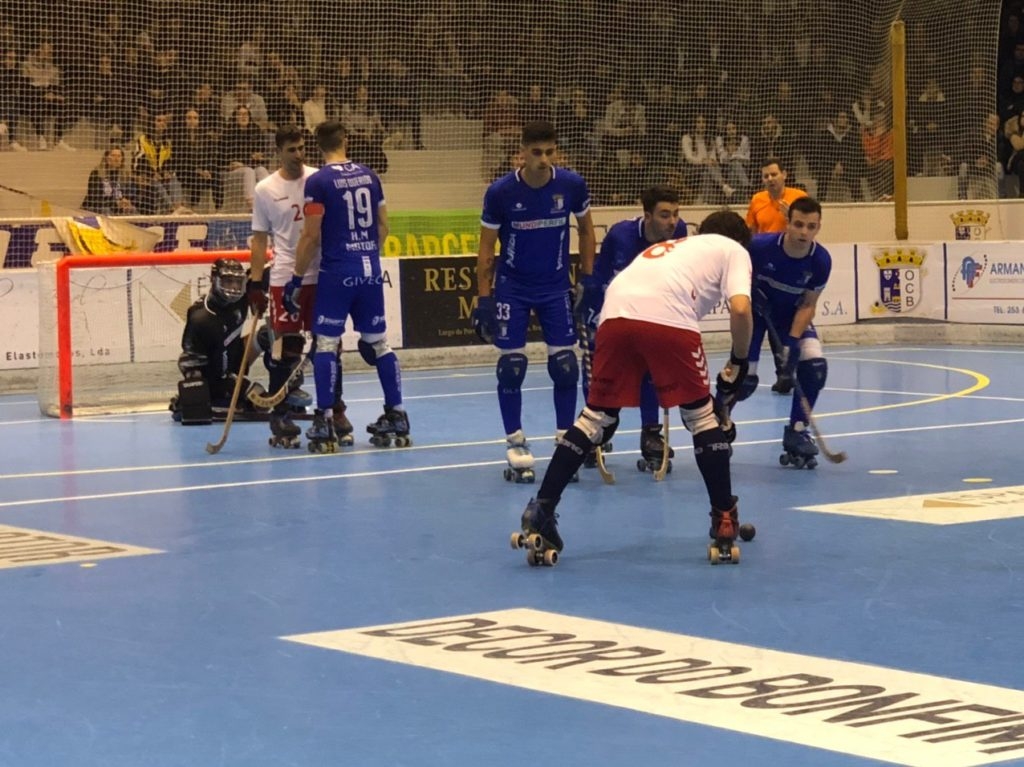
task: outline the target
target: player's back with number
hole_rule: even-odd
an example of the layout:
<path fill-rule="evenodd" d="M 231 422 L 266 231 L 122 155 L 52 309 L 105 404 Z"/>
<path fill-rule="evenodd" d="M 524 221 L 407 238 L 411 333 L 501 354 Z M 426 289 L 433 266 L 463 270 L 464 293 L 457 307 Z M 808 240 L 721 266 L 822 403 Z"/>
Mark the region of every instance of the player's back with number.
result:
<path fill-rule="evenodd" d="M 367 167 L 353 162 L 337 162 L 325 165 L 307 180 L 305 190 L 306 210 L 322 214 L 321 232 L 322 271 L 357 276 L 380 276 L 380 208 L 385 205 L 381 182 L 375 173 Z"/>

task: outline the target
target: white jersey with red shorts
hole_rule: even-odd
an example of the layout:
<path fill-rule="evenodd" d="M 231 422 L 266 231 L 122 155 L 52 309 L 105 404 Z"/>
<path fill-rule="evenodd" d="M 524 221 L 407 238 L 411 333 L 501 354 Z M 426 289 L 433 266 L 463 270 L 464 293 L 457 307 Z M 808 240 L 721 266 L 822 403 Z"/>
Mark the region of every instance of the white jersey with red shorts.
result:
<path fill-rule="evenodd" d="M 303 287 L 299 297 L 301 311 L 299 315 L 291 315 L 284 309 L 282 301 L 283 288 L 290 280 L 294 271 L 296 249 L 304 223 L 304 191 L 306 179 L 317 170 L 305 165 L 303 177 L 292 180 L 284 178 L 279 170 L 256 184 L 252 218 L 252 231 L 266 233 L 272 237 L 273 261 L 270 268 L 270 316 L 275 334 L 299 332 L 311 327 L 312 310 L 319 267 L 320 253 L 316 253 L 303 279 Z"/>
<path fill-rule="evenodd" d="M 588 404 L 601 409 L 638 406 L 641 379 L 650 371 L 661 407 L 672 407 L 696 402 L 710 394 L 710 375 L 701 340 L 699 320 L 723 300 L 738 295 L 751 296 L 751 261 L 745 248 L 731 239 L 715 233 L 658 243 L 645 250 L 611 281 L 606 292 L 596 339 Z"/>

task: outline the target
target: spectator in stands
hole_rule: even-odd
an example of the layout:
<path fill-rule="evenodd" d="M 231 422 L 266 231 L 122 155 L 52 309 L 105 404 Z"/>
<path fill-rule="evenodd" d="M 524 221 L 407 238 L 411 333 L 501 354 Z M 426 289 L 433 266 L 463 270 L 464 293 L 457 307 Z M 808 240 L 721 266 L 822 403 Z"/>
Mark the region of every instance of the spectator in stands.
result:
<path fill-rule="evenodd" d="M 598 149 L 594 133 L 595 122 L 590 109 L 590 104 L 586 91 L 581 87 L 575 87 L 567 98 L 558 105 L 555 123 L 558 131 L 560 154 L 563 150 L 573 159 L 575 171 L 586 177 L 597 161 Z"/>
<path fill-rule="evenodd" d="M 869 126 L 874 122 L 874 118 L 877 113 L 886 108 L 885 103 L 873 96 L 871 88 L 866 86 L 861 91 L 859 96 L 854 102 L 852 106 L 852 113 L 859 127 L 863 128 Z"/>
<path fill-rule="evenodd" d="M 91 171 L 87 183 L 87 191 L 80 208 L 90 212 L 107 215 L 133 215 L 139 212 L 134 203 L 134 188 L 130 175 L 124 171 L 124 153 L 120 147 L 110 147 L 104 153 L 99 165 Z"/>
<path fill-rule="evenodd" d="M 645 109 L 624 86 L 618 86 L 612 92 L 599 128 L 602 157 L 617 156 L 620 166 L 625 167 L 628 163 L 629 154 L 633 151 L 638 151 L 646 136 L 647 129 Z"/>
<path fill-rule="evenodd" d="M 908 126 L 908 170 L 911 175 L 925 175 L 930 176 L 943 175 L 944 139 L 950 125 L 946 96 L 937 79 L 933 77 L 927 79 L 922 91 L 910 106 L 910 118 Z"/>
<path fill-rule="evenodd" d="M 749 171 L 751 152 L 749 137 L 740 131 L 735 121 L 731 120 L 725 123 L 724 131 L 715 138 L 715 150 L 726 184 L 745 195 L 749 194 L 751 186 Z"/>
<path fill-rule="evenodd" d="M 332 87 L 331 92 L 336 102 L 340 104 L 349 103 L 353 100 L 359 79 L 353 67 L 352 61 L 349 56 L 343 55 L 336 62 L 331 80 Z"/>
<path fill-rule="evenodd" d="M 15 135 L 17 124 L 23 113 L 23 100 L 25 93 L 25 83 L 18 66 L 16 51 L 12 48 L 5 50 L 0 67 L 0 150 L 9 149 L 17 151 L 26 151 L 25 147 L 16 140 Z"/>
<path fill-rule="evenodd" d="M 82 104 L 84 116 L 91 120 L 105 137 L 112 140 L 123 136 L 127 125 L 130 130 L 132 119 L 132 111 L 123 94 L 124 83 L 120 81 L 114 69 L 113 60 L 109 54 L 100 54 L 90 72 Z"/>
<path fill-rule="evenodd" d="M 328 105 L 327 87 L 323 84 L 316 84 L 313 89 L 312 95 L 302 104 L 303 124 L 306 132 L 313 135 L 317 126 L 329 119 L 334 117 L 335 110 Z"/>
<path fill-rule="evenodd" d="M 32 51 L 22 64 L 22 74 L 27 82 L 26 111 L 25 117 L 34 127 L 38 136 L 38 148 L 44 150 L 49 146 L 46 137 L 49 123 L 52 123 L 53 141 L 57 147 L 69 151 L 75 151 L 63 138 L 64 133 L 71 121 L 66 96 L 62 87 L 62 73 L 53 61 L 53 46 L 48 42 L 43 42 Z"/>
<path fill-rule="evenodd" d="M 256 183 L 270 174 L 265 165 L 268 139 L 265 133 L 252 121 L 248 108 L 240 104 L 235 110 L 232 124 L 223 133 L 221 144 L 222 165 L 226 178 L 236 179 L 241 183 L 244 199 L 251 210 Z"/>
<path fill-rule="evenodd" d="M 716 204 L 731 199 L 736 190 L 724 180 L 718 161 L 714 138 L 707 132 L 705 116 L 697 115 L 690 130 L 683 135 L 680 146 L 680 161 L 689 186 L 697 192 L 698 199 L 705 204 Z"/>
<path fill-rule="evenodd" d="M 178 51 L 174 49 L 166 49 L 156 53 L 152 70 L 149 74 L 146 96 L 146 105 L 148 113 L 153 116 L 166 113 L 180 115 L 188 99 L 191 88 L 180 68 Z"/>
<path fill-rule="evenodd" d="M 275 129 L 286 126 L 303 126 L 305 121 L 304 112 L 304 104 L 299 94 L 299 87 L 291 82 L 287 82 L 281 86 L 281 91 L 272 91 L 269 97 L 268 109 L 271 122 Z"/>
<path fill-rule="evenodd" d="M 493 95 L 483 113 L 483 171 L 486 179 L 494 179 L 499 170 L 504 170 L 504 163 L 510 152 L 519 147 L 522 124 L 517 100 L 506 88 L 502 88 Z"/>
<path fill-rule="evenodd" d="M 1007 179 L 1016 179 L 1017 184 L 1016 195 L 1024 199 L 1024 117 L 1020 114 L 1014 114 L 1005 120 L 1003 127 L 1003 137 L 1001 159 Z"/>
<path fill-rule="evenodd" d="M 381 82 L 380 93 L 382 99 L 381 116 L 387 133 L 397 141 L 396 133 L 402 133 L 402 144 L 406 133 L 411 138 L 412 148 L 418 150 L 423 149 L 421 130 L 422 117 L 421 112 L 421 90 L 419 81 L 410 74 L 409 69 L 403 60 L 397 56 L 393 56 L 386 61 L 384 75 Z"/>
<path fill-rule="evenodd" d="M 239 80 L 234 90 L 226 93 L 223 97 L 221 103 L 221 116 L 223 120 L 237 123 L 238 107 L 245 107 L 248 115 L 250 123 L 263 130 L 267 130 L 269 126 L 269 116 L 264 98 L 252 91 L 251 84 L 248 80 Z"/>
<path fill-rule="evenodd" d="M 782 163 L 782 167 L 789 173 L 788 178 L 791 185 L 795 183 L 795 176 L 791 170 L 795 161 L 796 149 L 794 139 L 779 122 L 773 113 L 769 112 L 763 115 L 759 131 L 751 137 L 751 151 L 754 158 L 777 157 Z"/>
<path fill-rule="evenodd" d="M 199 113 L 200 123 L 208 134 L 214 134 L 218 139 L 225 126 L 225 121 L 222 115 L 214 89 L 211 83 L 207 81 L 201 81 L 193 91 L 190 107 Z"/>
<path fill-rule="evenodd" d="M 815 159 L 812 169 L 817 185 L 817 196 L 819 200 L 830 202 L 850 202 L 860 199 L 860 180 L 863 174 L 863 152 L 858 131 L 854 129 L 846 109 L 840 109 L 828 123 L 823 133 L 815 143 L 815 151 L 811 154 Z"/>
<path fill-rule="evenodd" d="M 683 110 L 678 101 L 674 85 L 670 82 L 662 82 L 654 86 L 649 93 L 645 105 L 645 113 L 647 120 L 649 159 L 652 166 L 663 169 L 676 162 L 683 128 Z"/>
<path fill-rule="evenodd" d="M 340 120 L 348 132 L 348 154 L 353 161 L 367 165 L 379 174 L 386 173 L 388 167 L 387 158 L 383 151 L 384 127 L 379 112 L 370 97 L 369 89 L 364 85 L 358 85 L 352 102 L 343 104 L 341 109 Z"/>
<path fill-rule="evenodd" d="M 958 179 L 958 192 L 960 199 L 998 199 L 1002 168 L 997 160 L 997 135 L 1001 126 L 997 114 L 989 114 L 982 120 L 976 123 L 963 139 L 960 152 L 960 163 Z"/>
<path fill-rule="evenodd" d="M 468 82 L 465 67 L 455 37 L 447 28 L 442 34 L 435 51 L 434 75 L 435 79 L 433 88 L 439 113 L 443 115 L 459 116 L 463 115 L 463 103 L 464 93 Z"/>
<path fill-rule="evenodd" d="M 888 114 L 883 110 L 877 110 L 866 125 L 861 127 L 861 141 L 872 200 L 890 200 L 893 188 L 893 134 L 888 121 Z"/>
<path fill-rule="evenodd" d="M 534 82 L 528 86 L 525 98 L 521 100 L 520 112 L 523 122 L 527 123 L 536 121 L 555 122 L 551 103 L 544 93 L 542 84 Z"/>
<path fill-rule="evenodd" d="M 163 113 L 155 116 L 148 127 L 140 133 L 136 140 L 133 155 L 132 170 L 137 190 L 136 205 L 142 213 L 162 215 L 170 213 L 181 206 L 183 198 L 182 188 L 173 169 L 173 151 L 170 132 L 171 114 Z"/>
<path fill-rule="evenodd" d="M 1000 94 L 1000 116 L 1005 121 L 1011 116 L 1024 113 L 1024 73 L 1014 75 L 1011 82 L 1010 91 Z"/>
<path fill-rule="evenodd" d="M 192 108 L 185 113 L 184 124 L 175 133 L 172 140 L 174 151 L 172 159 L 173 166 L 184 193 L 187 205 L 193 210 L 197 209 L 206 190 L 210 192 L 214 206 L 218 208 L 223 204 L 223 188 L 220 182 L 218 166 L 219 152 L 217 135 L 202 125 L 202 118 L 198 110 Z"/>

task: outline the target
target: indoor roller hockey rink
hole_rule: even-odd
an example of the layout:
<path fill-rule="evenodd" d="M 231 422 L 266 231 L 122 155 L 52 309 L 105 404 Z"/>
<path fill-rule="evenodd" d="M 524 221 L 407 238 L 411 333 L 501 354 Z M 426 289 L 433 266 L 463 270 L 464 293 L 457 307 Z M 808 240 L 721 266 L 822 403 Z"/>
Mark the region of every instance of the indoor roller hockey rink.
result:
<path fill-rule="evenodd" d="M 1020 451 L 1024 404 L 1019 375 L 1024 352 L 1012 346 L 829 346 L 830 376 L 816 415 L 831 451 L 848 453 L 848 461 L 799 470 L 778 462 L 789 399 L 769 392 L 770 379 L 738 409 L 733 469 L 741 519 L 758 527 L 738 566 L 707 563 L 708 507 L 688 436 L 673 413 L 674 468 L 661 483 L 638 471 L 639 413 L 627 410 L 607 460 L 615 486 L 586 469 L 558 507 L 565 548 L 557 567 L 531 567 L 507 542 L 538 485 L 554 444 L 550 382 L 542 365 L 531 364 L 524 392 L 525 428 L 537 458 L 537 485 L 508 483 L 492 367 L 407 371 L 403 380 L 415 444 L 405 449 L 370 447 L 362 428 L 379 415 L 379 384 L 367 367 L 347 371 L 344 387 L 357 444 L 332 455 L 269 449 L 266 423 L 235 423 L 221 453 L 206 454 L 224 425 L 181 427 L 162 412 L 54 420 L 27 394 L 0 397 L 4 456 L 0 494 L 0 594 L 5 618 L 0 647 L 5 662 L 0 765 L 305 765 L 518 765 L 534 760 L 569 765 L 704 765 L 718 761 L 798 767 L 1024 765 L 1024 481 Z"/>

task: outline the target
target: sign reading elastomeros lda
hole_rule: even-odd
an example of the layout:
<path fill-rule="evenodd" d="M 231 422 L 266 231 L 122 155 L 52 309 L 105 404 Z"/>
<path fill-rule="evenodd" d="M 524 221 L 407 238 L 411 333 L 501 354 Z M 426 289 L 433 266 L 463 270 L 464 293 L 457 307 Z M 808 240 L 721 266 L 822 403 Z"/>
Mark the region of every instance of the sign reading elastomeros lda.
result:
<path fill-rule="evenodd" d="M 876 760 L 919 767 L 963 767 L 996 763 L 1024 756 L 1024 692 L 889 668 L 779 651 L 527 609 L 514 609 L 453 617 L 288 636 L 289 641 L 657 715 Z"/>

